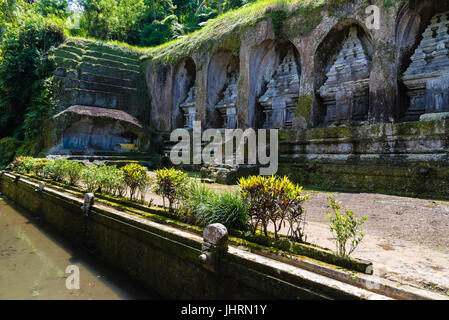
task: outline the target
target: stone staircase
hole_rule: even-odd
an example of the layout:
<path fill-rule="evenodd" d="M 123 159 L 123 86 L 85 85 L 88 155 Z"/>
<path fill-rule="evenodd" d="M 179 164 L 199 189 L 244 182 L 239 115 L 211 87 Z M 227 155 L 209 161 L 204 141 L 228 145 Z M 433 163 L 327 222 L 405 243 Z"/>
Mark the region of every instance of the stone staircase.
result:
<path fill-rule="evenodd" d="M 125 48 L 82 39 L 69 38 L 66 42 L 56 49 L 54 54 L 57 67 L 55 77 L 59 84 L 59 91 L 58 112 L 63 110 L 73 105 L 82 105 L 123 110 L 138 118 L 142 123 L 148 120 L 149 100 L 145 80 L 139 60 L 142 53 Z"/>

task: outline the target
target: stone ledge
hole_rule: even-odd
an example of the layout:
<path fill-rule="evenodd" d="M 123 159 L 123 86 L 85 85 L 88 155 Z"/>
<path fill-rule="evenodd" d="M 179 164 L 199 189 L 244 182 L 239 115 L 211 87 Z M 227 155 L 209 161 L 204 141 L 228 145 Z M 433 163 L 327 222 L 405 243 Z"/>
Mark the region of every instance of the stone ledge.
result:
<path fill-rule="evenodd" d="M 230 252 L 224 257 L 222 274 L 217 278 L 207 271 L 199 269 L 199 262 L 192 262 L 200 250 L 194 248 L 200 245 L 202 237 L 179 230 L 95 204 L 88 216 L 83 215 L 80 208 L 83 201 L 47 187 L 42 193 L 35 193 L 36 184 L 24 179 L 17 184 L 13 183 L 14 175 L 7 173 L 1 176 L 1 189 L 3 193 L 40 216 L 48 223 L 71 239 L 82 245 L 132 276 L 164 295 L 174 298 L 210 298 L 214 299 L 239 297 L 280 298 L 294 299 L 302 297 L 332 299 L 389 299 L 389 298 L 327 277 L 235 248 L 230 248 Z M 273 283 L 265 288 L 260 284 L 269 282 Z M 169 244 L 169 252 L 163 250 Z M 175 270 L 181 271 L 182 279 Z M 166 267 L 160 269 L 161 263 Z"/>

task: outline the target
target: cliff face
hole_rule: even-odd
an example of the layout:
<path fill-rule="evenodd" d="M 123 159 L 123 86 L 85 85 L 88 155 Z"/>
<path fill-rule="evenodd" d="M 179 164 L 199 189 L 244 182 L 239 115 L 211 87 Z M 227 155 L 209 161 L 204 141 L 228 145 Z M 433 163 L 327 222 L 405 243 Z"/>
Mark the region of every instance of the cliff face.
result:
<path fill-rule="evenodd" d="M 55 57 L 58 68 L 55 73 L 55 77 L 59 84 L 58 105 L 59 112 L 73 105 L 84 105 L 88 106 L 122 110 L 138 117 L 141 122 L 148 122 L 150 105 L 140 61 L 141 53 L 88 40 L 71 38 L 55 50 Z"/>
<path fill-rule="evenodd" d="M 403 80 L 403 75 L 412 62 L 411 58 L 423 40 L 423 33 L 433 25 L 441 31 L 435 31 L 436 44 L 449 45 L 443 36 L 447 29 L 446 15 L 438 17 L 449 10 L 449 3 L 445 1 L 395 1 L 393 6 L 386 6 L 383 0 L 369 1 L 355 0 L 351 1 L 299 1 L 288 7 L 272 7 L 253 17 L 253 22 L 245 21 L 239 23 L 235 17 L 224 17 L 222 22 L 216 21 L 196 34 L 151 51 L 144 63 L 148 89 L 152 97 L 151 120 L 158 129 L 169 130 L 188 125 L 188 115 L 183 115 L 180 106 L 187 97 L 191 88 L 195 86 L 195 114 L 195 119 L 202 121 L 203 127 L 222 127 L 225 123 L 229 126 L 225 116 L 216 106 L 221 101 L 232 78 L 238 75 L 237 96 L 235 106 L 236 120 L 234 125 L 241 128 L 250 127 L 272 127 L 291 128 L 324 127 L 332 125 L 358 125 L 387 122 L 417 121 L 423 114 L 436 111 L 421 107 L 420 112 L 410 112 L 418 108 L 411 107 L 410 89 Z M 379 30 L 368 29 L 366 9 L 372 3 L 380 8 Z M 278 77 L 287 54 L 293 54 L 294 70 L 299 76 L 299 84 L 291 80 L 296 75 Z M 260 100 L 269 89 L 274 99 L 268 103 Z M 449 111 L 448 101 L 442 100 L 440 112 Z M 435 54 L 423 58 L 427 62 L 434 58 Z M 289 98 L 282 97 L 283 91 L 291 93 Z"/>
<path fill-rule="evenodd" d="M 280 128 L 279 174 L 287 174 L 302 184 L 322 188 L 380 192 L 446 198 L 449 193 L 449 139 L 449 6 L 449 1 L 413 0 L 384 1 L 344 0 L 309 0 L 271 1 L 272 5 L 264 7 L 268 0 L 226 14 L 209 22 L 202 30 L 189 36 L 140 53 L 133 53 L 88 42 L 68 43 L 59 48 L 60 67 L 56 74 L 61 84 L 60 105 L 61 111 L 73 105 L 119 109 L 136 118 L 144 130 L 133 132 L 126 126 L 112 127 L 113 120 L 106 120 L 101 126 L 112 129 L 97 138 L 102 142 L 119 141 L 123 144 L 137 143 L 139 150 L 163 150 L 161 144 L 167 133 L 177 128 L 191 127 L 194 120 L 202 121 L 202 128 Z M 91 139 L 99 131 L 96 119 L 85 125 L 82 118 L 77 122 L 54 124 L 52 146 L 67 140 L 71 146 L 75 138 Z M 369 28 L 367 8 L 374 3 L 380 10 L 378 29 Z M 240 173 L 236 172 L 225 182 L 233 182 Z M 83 135 L 86 127 L 91 128 L 91 134 Z M 77 145 L 90 145 L 81 140 Z"/>
<path fill-rule="evenodd" d="M 304 185 L 319 188 L 391 193 L 405 195 L 446 198 L 449 191 L 448 139 L 449 93 L 449 1 L 389 1 L 394 5 L 386 5 L 386 1 L 299 0 L 290 2 L 289 6 L 276 5 L 256 10 L 245 8 L 212 21 L 198 33 L 151 50 L 144 61 L 148 89 L 152 98 L 151 120 L 159 130 L 168 131 L 183 127 L 190 127 L 193 120 L 202 121 L 202 128 L 278 128 L 280 137 L 279 174 L 284 174 Z M 378 29 L 368 28 L 366 8 L 375 4 L 380 10 Z M 222 181 L 232 183 L 240 175 L 252 174 L 238 169 Z"/>
<path fill-rule="evenodd" d="M 87 153 L 104 152 L 122 152 L 121 145 L 127 144 L 131 145 L 135 144 L 140 151 L 148 151 L 150 147 L 148 127 L 150 120 L 150 102 L 146 84 L 140 60 L 142 53 L 124 47 L 102 43 L 84 39 L 70 38 L 56 49 L 54 54 L 57 67 L 54 77 L 57 84 L 58 91 L 57 98 L 58 108 L 52 120 L 45 129 L 45 146 L 47 151 L 54 154 L 70 154 L 75 151 Z M 139 130 L 124 125 L 122 119 L 116 115 L 123 115 L 134 118 L 139 125 Z M 91 110 L 72 117 L 77 113 L 69 112 L 75 107 L 81 110 Z"/>

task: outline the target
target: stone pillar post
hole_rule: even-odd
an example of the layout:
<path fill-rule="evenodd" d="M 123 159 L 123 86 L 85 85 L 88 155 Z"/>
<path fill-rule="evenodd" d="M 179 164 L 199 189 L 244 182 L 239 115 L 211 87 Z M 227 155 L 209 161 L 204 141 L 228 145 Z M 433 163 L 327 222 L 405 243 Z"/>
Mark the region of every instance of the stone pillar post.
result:
<path fill-rule="evenodd" d="M 373 44 L 374 50 L 371 65 L 369 106 L 370 105 L 368 120 L 372 123 L 387 122 L 393 122 L 397 118 L 398 76 L 395 49 L 396 45 L 395 41 L 396 21 L 397 12 L 395 8 L 389 8 L 381 11 L 381 21 L 379 30 L 370 30 L 373 40 Z M 376 0 L 375 4 L 381 7 L 382 1 Z"/>
<path fill-rule="evenodd" d="M 221 256 L 222 257 L 225 255 L 228 249 L 228 232 L 225 226 L 219 223 L 217 223 L 206 226 L 203 232 L 203 238 L 202 253 L 199 257 L 200 262 L 204 268 L 208 270 L 213 272 L 217 272 L 219 268 Z"/>
<path fill-rule="evenodd" d="M 91 208 L 93 207 L 94 203 L 94 194 L 90 193 L 86 193 L 84 196 L 84 202 L 83 206 L 81 206 L 82 211 L 87 217 Z"/>

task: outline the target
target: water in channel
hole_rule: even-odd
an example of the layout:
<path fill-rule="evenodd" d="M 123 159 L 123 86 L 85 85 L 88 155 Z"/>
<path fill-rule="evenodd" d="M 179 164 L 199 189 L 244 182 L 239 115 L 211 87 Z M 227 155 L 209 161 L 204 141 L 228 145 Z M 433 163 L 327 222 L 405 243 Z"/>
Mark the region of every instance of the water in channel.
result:
<path fill-rule="evenodd" d="M 160 299 L 156 295 L 99 259 L 95 257 L 62 238 L 51 230 L 37 218 L 5 197 L 0 192 L 0 300 L 6 299 L 35 300 L 43 299 L 48 300 L 71 300 L 75 299 L 84 300 L 147 299 Z M 67 278 L 74 274 L 72 270 L 66 273 L 66 269 L 70 264 L 79 267 L 80 282 L 80 289 L 67 289 L 66 284 Z"/>

